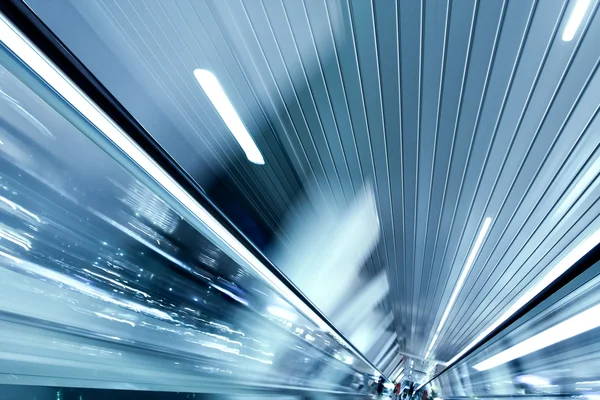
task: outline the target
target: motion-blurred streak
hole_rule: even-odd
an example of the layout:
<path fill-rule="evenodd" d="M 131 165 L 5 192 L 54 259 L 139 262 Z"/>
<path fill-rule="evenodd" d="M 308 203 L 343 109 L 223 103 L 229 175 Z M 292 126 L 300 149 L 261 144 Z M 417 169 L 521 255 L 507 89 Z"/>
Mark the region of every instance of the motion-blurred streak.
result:
<path fill-rule="evenodd" d="M 367 354 L 374 346 L 378 340 L 390 326 L 393 321 L 393 316 L 391 312 L 385 315 L 375 311 L 373 311 L 361 322 L 350 336 L 351 341 L 363 354 Z"/>
<path fill-rule="evenodd" d="M 351 333 L 356 331 L 368 318 L 378 304 L 385 298 L 389 291 L 389 286 L 386 272 L 382 271 L 374 278 L 369 281 L 366 285 L 359 287 L 357 293 L 355 293 L 351 300 L 346 303 L 341 311 L 333 317 L 343 331 Z M 374 331 L 379 323 L 371 320 L 375 324 L 369 328 Z"/>
<path fill-rule="evenodd" d="M 600 346 L 597 315 L 600 298 L 600 262 L 596 262 L 562 289 L 548 298 L 479 349 L 440 375 L 427 386 L 428 391 L 434 390 L 443 397 L 488 397 L 511 396 L 594 396 L 600 389 L 594 382 L 600 379 Z"/>
<path fill-rule="evenodd" d="M 9 207 L 8 209 L 1 205 L 3 209 L 12 212 L 18 216 L 22 216 L 27 217 L 34 222 L 41 223 L 41 219 L 35 214 L 18 204 L 4 197 L 5 196 L 0 196 L 0 201 Z"/>
<path fill-rule="evenodd" d="M 299 389 L 353 393 L 366 387 L 349 384 L 365 378 L 371 371 L 367 364 L 355 358 L 332 336 L 301 315 L 291 322 L 266 311 L 271 307 L 294 308 L 265 281 L 222 251 L 224 244 L 211 241 L 174 210 L 172 197 L 145 186 L 139 176 L 124 168 L 69 121 L 78 111 L 46 103 L 57 101 L 40 80 L 36 92 L 17 77 L 30 72 L 24 67 L 11 72 L 0 65 L 1 89 L 28 111 L 18 117 L 0 108 L 0 158 L 1 174 L 0 228 L 0 384 L 64 385 L 144 390 L 193 391 L 210 390 L 212 382 L 270 388 L 295 386 Z M 53 132 L 53 137 L 33 133 L 29 114 Z M 13 56 L 0 47 L 0 63 Z M 51 94 L 44 101 L 38 96 L 40 92 Z"/>
<path fill-rule="evenodd" d="M 282 247 L 271 251 L 274 261 L 303 292 L 345 332 L 351 332 L 354 327 L 349 316 L 356 313 L 358 306 L 362 319 L 366 316 L 363 312 L 369 313 L 377 302 L 387 294 L 387 278 L 383 275 L 379 276 L 368 289 L 362 286 L 360 272 L 366 260 L 376 247 L 380 236 L 380 227 L 374 195 L 371 186 L 366 186 L 346 209 L 335 206 L 335 202 L 322 202 L 317 195 L 311 197 L 311 203 L 302 204 L 299 208 L 303 210 L 298 220 L 289 221 L 287 230 L 293 239 L 294 246 L 290 249 Z M 349 306 L 344 302 L 353 289 L 367 304 Z"/>
<path fill-rule="evenodd" d="M 28 120 L 32 122 L 39 130 L 42 134 L 52 138 L 54 138 L 54 136 L 46 126 L 40 122 L 37 118 L 27 111 L 24 107 L 20 105 L 18 101 L 0 89 L 0 97 L 3 98 L 10 107 L 15 110 Z"/>

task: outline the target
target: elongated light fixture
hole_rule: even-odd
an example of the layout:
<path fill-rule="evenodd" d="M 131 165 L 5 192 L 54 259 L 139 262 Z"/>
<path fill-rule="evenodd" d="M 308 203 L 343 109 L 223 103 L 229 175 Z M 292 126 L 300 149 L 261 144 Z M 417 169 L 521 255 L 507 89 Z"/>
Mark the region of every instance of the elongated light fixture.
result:
<path fill-rule="evenodd" d="M 485 237 L 491 225 L 492 219 L 489 217 L 485 219 L 474 244 L 468 257 L 454 289 L 445 310 L 439 323 L 436 331 L 426 353 L 425 358 L 428 358 L 432 349 L 436 342 L 453 306 L 470 270 L 483 243 Z"/>
<path fill-rule="evenodd" d="M 4 15 L 0 12 L 0 41 L 26 65 L 61 96 L 67 102 L 110 140 L 121 151 L 125 154 L 147 174 L 151 177 L 196 218 L 210 234 L 220 242 L 224 251 L 236 260 L 252 269 L 266 281 L 277 292 L 301 313 L 323 330 L 328 332 L 345 347 L 352 347 L 334 329 L 289 288 L 211 214 L 203 207 L 146 153 L 111 119 L 29 41 Z M 365 357 L 359 356 L 366 364 L 372 365 Z M 193 226 L 196 221 L 191 221 Z"/>
<path fill-rule="evenodd" d="M 484 361 L 475 365 L 474 368 L 480 371 L 488 370 L 552 345 L 583 333 L 600 326 L 600 304 L 591 308 L 540 333 L 487 359 Z"/>
<path fill-rule="evenodd" d="M 590 0 L 577 0 L 570 15 L 562 35 L 562 40 L 567 42 L 572 40 L 576 33 L 591 2 Z"/>
<path fill-rule="evenodd" d="M 252 137 L 248 131 L 219 82 L 213 73 L 207 70 L 201 69 L 195 69 L 194 75 L 207 96 L 238 143 L 241 147 L 250 162 L 261 165 L 265 163 L 262 155 Z"/>

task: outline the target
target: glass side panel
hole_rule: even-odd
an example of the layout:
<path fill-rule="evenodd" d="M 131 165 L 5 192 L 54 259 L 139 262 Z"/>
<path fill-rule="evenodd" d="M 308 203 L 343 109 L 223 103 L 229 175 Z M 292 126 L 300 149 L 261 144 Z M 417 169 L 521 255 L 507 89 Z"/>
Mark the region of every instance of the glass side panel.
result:
<path fill-rule="evenodd" d="M 0 384 L 188 392 L 217 392 L 233 387 L 265 387 L 351 393 L 367 391 L 367 366 L 354 359 L 331 337 L 305 319 L 251 272 L 231 259 L 222 248 L 197 230 L 198 223 L 177 212 L 177 203 L 155 185 L 131 161 L 104 142 L 102 136 L 5 48 L 0 49 Z"/>
<path fill-rule="evenodd" d="M 492 398 L 521 396 L 530 397 L 581 396 L 588 399 L 600 399 L 600 298 L 600 262 L 597 263 L 499 334 L 483 347 L 439 376 L 425 389 L 443 398 L 484 397 Z"/>

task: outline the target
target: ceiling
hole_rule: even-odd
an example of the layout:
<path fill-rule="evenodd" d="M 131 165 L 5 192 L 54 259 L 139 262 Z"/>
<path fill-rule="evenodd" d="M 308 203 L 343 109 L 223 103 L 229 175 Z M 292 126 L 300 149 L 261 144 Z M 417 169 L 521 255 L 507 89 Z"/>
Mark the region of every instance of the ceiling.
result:
<path fill-rule="evenodd" d="M 548 271 L 568 248 L 599 228 L 600 121 L 597 117 L 599 105 L 600 17 L 594 0 L 572 42 L 560 39 L 574 2 L 517 0 L 509 1 L 335 1 L 331 0 L 189 1 L 54 0 L 26 0 L 32 8 L 134 116 L 208 192 L 240 228 L 269 255 L 274 243 L 290 252 L 300 251 L 287 222 L 303 218 L 305 206 L 325 203 L 334 210 L 346 210 L 365 188 L 372 188 L 380 231 L 378 243 L 357 272 L 364 285 L 384 272 L 388 283 L 375 309 L 389 325 L 364 353 L 389 375 L 405 361 L 415 360 L 415 371 L 427 371 L 431 365 L 418 359 L 425 357 L 484 219 L 491 218 L 491 227 L 428 358 L 447 361 L 464 348 Z M 249 163 L 192 75 L 195 68 L 209 69 L 216 75 L 266 159 L 264 167 Z M 238 222 L 231 199 L 253 215 L 255 225 Z M 305 273 L 320 266 L 309 265 Z"/>

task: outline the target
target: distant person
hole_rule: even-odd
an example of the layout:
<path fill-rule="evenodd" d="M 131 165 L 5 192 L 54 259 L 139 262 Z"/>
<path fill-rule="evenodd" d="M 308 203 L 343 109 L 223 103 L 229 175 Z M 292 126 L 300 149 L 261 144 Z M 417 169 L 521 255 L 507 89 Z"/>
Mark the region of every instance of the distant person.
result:
<path fill-rule="evenodd" d="M 396 400 L 400 398 L 401 388 L 401 384 L 399 381 L 395 386 L 393 394 L 394 394 L 394 399 Z"/>
<path fill-rule="evenodd" d="M 377 386 L 377 395 L 380 396 L 382 395 L 384 387 L 384 378 L 382 377 L 380 377 Z"/>

